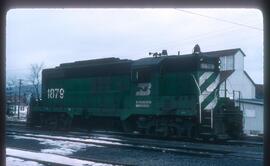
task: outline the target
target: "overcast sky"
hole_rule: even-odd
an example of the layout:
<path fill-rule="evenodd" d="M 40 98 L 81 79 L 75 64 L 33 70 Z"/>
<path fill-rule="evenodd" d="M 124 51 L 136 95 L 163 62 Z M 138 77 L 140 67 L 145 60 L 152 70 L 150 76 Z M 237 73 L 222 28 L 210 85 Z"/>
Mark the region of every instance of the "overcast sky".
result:
<path fill-rule="evenodd" d="M 117 57 L 127 59 L 137 59 L 149 56 L 148 52 L 159 52 L 166 48 L 169 54 L 177 54 L 177 50 L 182 54 L 190 54 L 195 44 L 199 44 L 202 52 L 236 48 L 241 48 L 246 55 L 245 60 L 245 69 L 254 81 L 256 83 L 263 83 L 263 18 L 260 10 L 250 9 L 13 9 L 8 12 L 7 17 L 7 80 L 11 78 L 24 79 L 29 73 L 30 64 L 39 63 L 44 62 L 46 67 L 54 67 L 59 65 L 60 63 L 108 57 Z"/>

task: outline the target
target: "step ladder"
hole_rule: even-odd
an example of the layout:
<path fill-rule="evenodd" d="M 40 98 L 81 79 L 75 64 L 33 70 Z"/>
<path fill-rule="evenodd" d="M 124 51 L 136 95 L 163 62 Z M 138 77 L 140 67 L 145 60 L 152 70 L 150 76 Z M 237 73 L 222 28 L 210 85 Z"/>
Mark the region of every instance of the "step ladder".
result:
<path fill-rule="evenodd" d="M 213 127 L 213 110 L 211 109 L 207 110 L 209 109 L 204 109 L 206 110 L 202 110 L 201 115 L 200 131 L 200 134 L 206 136 L 208 136 L 212 135 Z"/>

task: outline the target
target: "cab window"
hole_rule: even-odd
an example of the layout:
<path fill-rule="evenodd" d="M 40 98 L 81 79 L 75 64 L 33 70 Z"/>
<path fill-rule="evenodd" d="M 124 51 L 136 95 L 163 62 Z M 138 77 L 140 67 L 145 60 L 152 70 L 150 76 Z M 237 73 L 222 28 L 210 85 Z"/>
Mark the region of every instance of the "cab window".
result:
<path fill-rule="evenodd" d="M 132 74 L 132 80 L 135 82 L 147 82 L 151 81 L 151 71 L 148 69 L 140 69 L 138 70 L 134 70 Z"/>

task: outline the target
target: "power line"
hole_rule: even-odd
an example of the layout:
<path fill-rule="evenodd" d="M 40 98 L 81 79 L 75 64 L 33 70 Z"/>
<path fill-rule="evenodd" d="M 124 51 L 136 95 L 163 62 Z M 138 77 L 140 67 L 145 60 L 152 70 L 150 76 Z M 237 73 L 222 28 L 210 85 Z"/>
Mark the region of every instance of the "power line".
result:
<path fill-rule="evenodd" d="M 169 43 L 170 46 L 179 45 L 180 45 L 184 43 L 188 44 L 189 43 L 193 40 L 197 40 L 203 38 L 208 38 L 212 36 L 216 36 L 225 33 L 234 31 L 238 31 L 240 29 L 236 28 L 232 28 L 228 29 L 228 27 L 226 30 L 216 31 L 208 32 L 201 34 L 197 35 L 189 36 L 185 38 L 181 38 L 180 43 L 179 41 L 178 43 L 179 39 L 167 42 L 162 42 L 156 43 L 150 46 L 153 47 L 159 46 L 163 45 L 161 46 L 167 45 L 167 47 Z"/>
<path fill-rule="evenodd" d="M 256 27 L 255 27 L 239 23 L 228 20 L 223 19 L 214 17 L 201 14 L 189 11 L 188 11 L 181 9 L 177 9 L 175 10 L 191 14 L 196 15 L 210 19 L 212 19 L 223 22 L 234 24 L 239 26 L 243 26 L 244 27 L 249 28 L 260 31 L 262 31 L 264 30 Z"/>
<path fill-rule="evenodd" d="M 163 43 L 154 44 L 154 46 L 158 46 L 162 44 L 163 46 L 166 45 L 168 46 L 169 43 L 169 47 L 170 47 L 178 45 L 184 46 L 187 45 L 191 45 L 193 42 L 193 40 L 205 39 L 210 38 L 218 38 L 213 36 L 219 36 L 224 34 L 222 33 L 226 33 L 235 31 L 239 31 L 241 29 L 237 28 L 229 28 L 231 29 L 226 29 L 226 32 L 225 30 L 210 32 L 205 33 L 200 35 L 196 35 L 190 36 L 187 38 L 181 39 L 181 41 L 180 42 L 174 41 L 167 42 Z M 180 49 L 182 50 L 181 52 L 189 51 L 191 49 L 187 48 L 189 49 Z M 209 44 L 212 45 L 214 44 Z"/>
<path fill-rule="evenodd" d="M 238 29 L 230 29 L 226 31 L 222 30 L 224 31 L 212 32 L 208 32 L 204 34 L 195 36 L 192 38 L 190 38 L 186 40 L 182 40 L 180 41 L 182 42 L 176 43 L 170 46 L 173 46 L 177 44 L 178 45 L 182 43 L 187 43 L 187 44 L 191 42 L 189 41 L 192 41 L 200 39 L 214 38 L 213 36 L 220 36 L 224 34 L 225 33 L 236 31 L 240 30 Z M 216 38 L 218 37 L 214 37 Z"/>

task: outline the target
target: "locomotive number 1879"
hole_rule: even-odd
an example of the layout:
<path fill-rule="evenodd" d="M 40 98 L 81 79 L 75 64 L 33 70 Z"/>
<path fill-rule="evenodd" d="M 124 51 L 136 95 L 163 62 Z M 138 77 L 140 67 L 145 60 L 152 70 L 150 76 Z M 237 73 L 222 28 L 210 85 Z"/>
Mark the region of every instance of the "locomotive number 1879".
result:
<path fill-rule="evenodd" d="M 64 89 L 62 88 L 52 88 L 47 90 L 48 99 L 59 99 L 57 98 L 63 99 L 64 97 Z"/>

